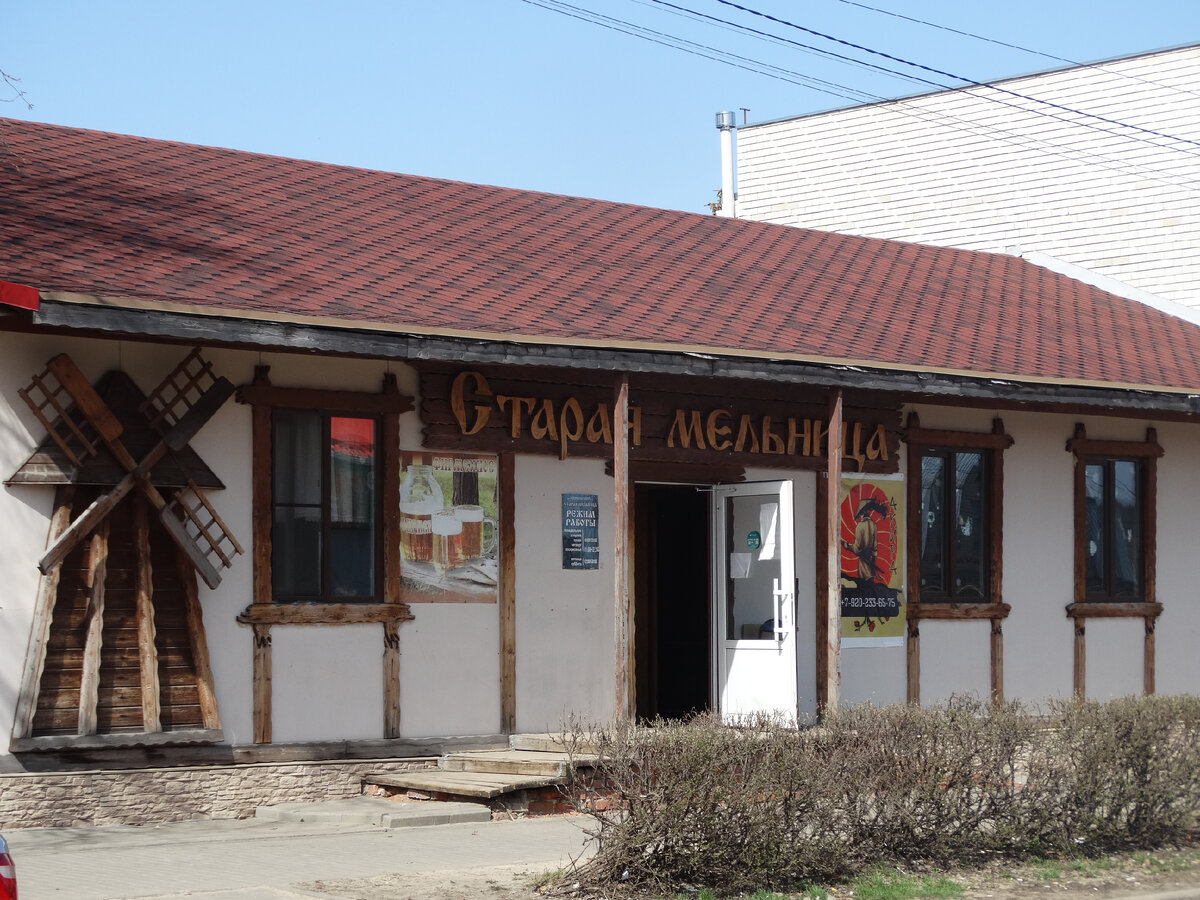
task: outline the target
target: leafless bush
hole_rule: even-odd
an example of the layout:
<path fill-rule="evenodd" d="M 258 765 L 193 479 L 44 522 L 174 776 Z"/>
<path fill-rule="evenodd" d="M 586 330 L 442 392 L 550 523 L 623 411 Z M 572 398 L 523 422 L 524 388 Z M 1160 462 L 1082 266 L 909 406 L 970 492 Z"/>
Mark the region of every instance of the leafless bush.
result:
<path fill-rule="evenodd" d="M 1058 703 L 1042 718 L 1015 704 L 997 708 L 959 701 L 938 709 L 858 707 L 842 711 L 817 727 L 798 729 L 765 716 L 730 728 L 714 717 L 570 733 L 568 745 L 597 751 L 601 762 L 567 787 L 581 810 L 594 818 L 597 852 L 578 874 L 595 883 L 625 882 L 665 890 L 690 885 L 733 891 L 843 878 L 875 863 L 968 860 L 985 853 L 1057 855 L 1160 846 L 1180 839 L 1193 827 L 1200 802 L 1200 698 L 1140 698 L 1101 704 Z"/>

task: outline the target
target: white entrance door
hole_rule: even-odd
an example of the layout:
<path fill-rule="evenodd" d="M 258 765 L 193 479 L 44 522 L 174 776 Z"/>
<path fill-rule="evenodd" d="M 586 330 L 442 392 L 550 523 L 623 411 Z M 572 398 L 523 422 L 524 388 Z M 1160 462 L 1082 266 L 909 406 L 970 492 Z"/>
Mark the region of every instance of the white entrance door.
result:
<path fill-rule="evenodd" d="M 791 480 L 714 486 L 713 494 L 713 582 L 715 590 L 714 615 L 714 690 L 722 716 L 729 722 L 754 713 L 774 713 L 793 719 L 797 714 L 797 645 L 795 629 L 795 572 L 793 522 L 793 486 Z"/>

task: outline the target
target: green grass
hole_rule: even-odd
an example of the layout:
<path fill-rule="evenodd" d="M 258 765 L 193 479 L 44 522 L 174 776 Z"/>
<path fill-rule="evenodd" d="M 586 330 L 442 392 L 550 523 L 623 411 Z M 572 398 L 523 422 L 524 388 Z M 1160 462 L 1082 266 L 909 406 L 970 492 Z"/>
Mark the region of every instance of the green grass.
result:
<path fill-rule="evenodd" d="M 961 896 L 964 892 L 963 886 L 946 877 L 930 875 L 918 876 L 906 875 L 892 870 L 878 869 L 854 879 L 850 886 L 857 900 L 916 900 L 926 898 L 951 898 Z"/>
<path fill-rule="evenodd" d="M 1154 873 L 1163 873 L 1181 871 L 1190 867 L 1190 861 L 1181 857 L 1170 859 L 1163 859 L 1146 852 L 1135 852 L 1129 857 L 1132 862 Z"/>
<path fill-rule="evenodd" d="M 1068 867 L 1071 872 L 1088 877 L 1098 877 L 1101 873 L 1117 868 L 1117 862 L 1110 858 L 1103 857 L 1101 858 L 1082 858 L 1071 861 Z"/>

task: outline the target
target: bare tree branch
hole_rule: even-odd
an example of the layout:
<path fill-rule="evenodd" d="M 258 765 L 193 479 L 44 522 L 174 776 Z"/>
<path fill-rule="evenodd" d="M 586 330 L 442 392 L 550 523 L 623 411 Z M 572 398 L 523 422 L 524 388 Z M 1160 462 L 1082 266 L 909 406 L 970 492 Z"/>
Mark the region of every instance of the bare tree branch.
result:
<path fill-rule="evenodd" d="M 19 85 L 20 79 L 0 69 L 0 80 L 12 90 L 15 96 L 0 98 L 0 101 L 7 102 L 21 101 L 29 110 L 33 110 L 33 104 L 29 101 L 26 93 Z"/>

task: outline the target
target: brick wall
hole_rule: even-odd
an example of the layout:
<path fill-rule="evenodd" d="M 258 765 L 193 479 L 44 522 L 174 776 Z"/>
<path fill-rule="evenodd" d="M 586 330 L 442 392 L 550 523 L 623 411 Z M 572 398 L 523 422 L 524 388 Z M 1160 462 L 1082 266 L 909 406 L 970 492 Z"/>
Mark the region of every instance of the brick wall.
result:
<path fill-rule="evenodd" d="M 277 763 L 58 773 L 21 773 L 0 775 L 0 829 L 119 824 L 148 824 L 197 819 L 238 818 L 252 817 L 256 806 L 281 803 L 327 800 L 357 796 L 362 793 L 361 778 L 370 773 L 390 773 L 436 767 L 434 758 L 375 761 L 366 760 Z"/>

